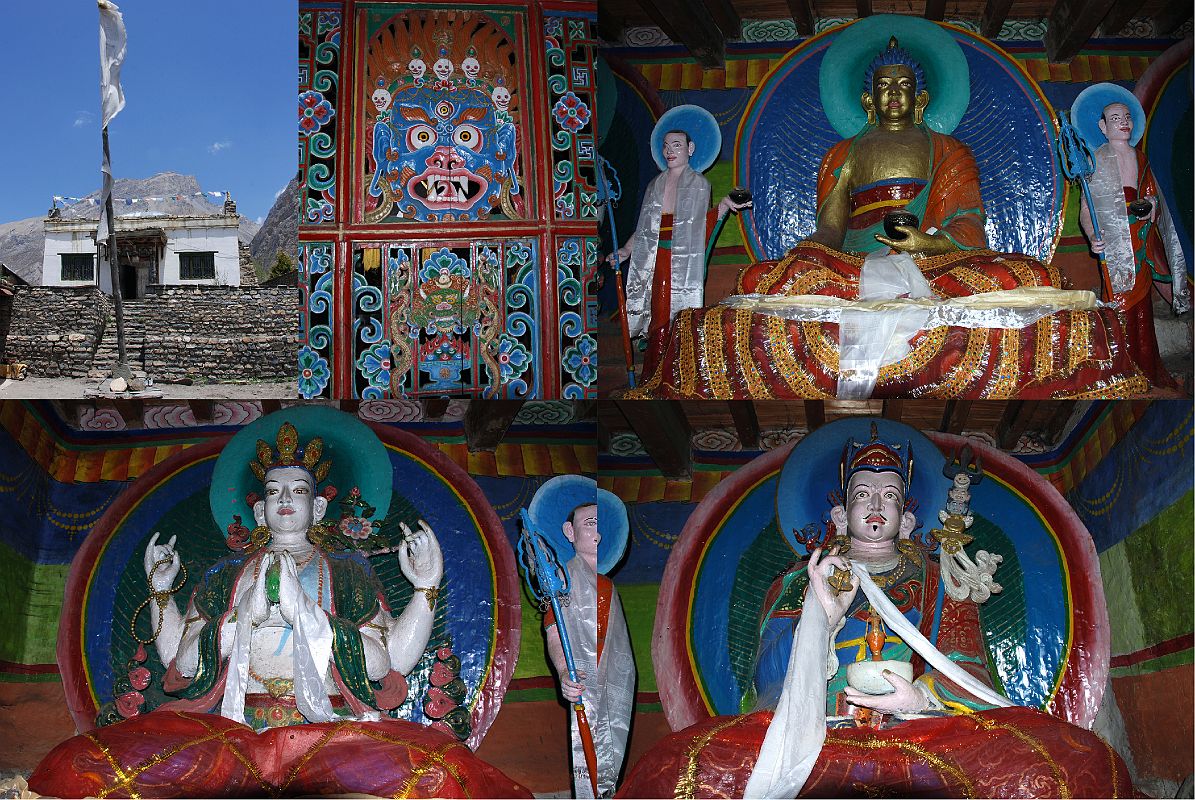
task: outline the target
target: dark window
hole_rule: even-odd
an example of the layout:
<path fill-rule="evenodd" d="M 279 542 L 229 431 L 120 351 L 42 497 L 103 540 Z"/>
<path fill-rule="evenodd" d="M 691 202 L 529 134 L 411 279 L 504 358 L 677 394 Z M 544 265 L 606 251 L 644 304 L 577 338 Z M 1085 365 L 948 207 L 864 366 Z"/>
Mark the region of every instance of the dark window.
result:
<path fill-rule="evenodd" d="M 210 280 L 215 279 L 214 252 L 179 253 L 180 263 L 180 279 L 185 280 Z"/>
<path fill-rule="evenodd" d="M 94 281 L 94 256 L 90 254 L 75 254 L 63 253 L 61 257 L 61 281 Z"/>

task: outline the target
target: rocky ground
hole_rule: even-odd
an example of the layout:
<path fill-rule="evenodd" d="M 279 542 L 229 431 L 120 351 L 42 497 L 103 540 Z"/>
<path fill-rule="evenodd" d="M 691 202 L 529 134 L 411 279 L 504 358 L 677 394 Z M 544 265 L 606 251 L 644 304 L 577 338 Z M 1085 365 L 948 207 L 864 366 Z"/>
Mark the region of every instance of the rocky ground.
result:
<path fill-rule="evenodd" d="M 146 392 L 115 394 L 106 391 L 107 381 L 79 378 L 45 378 L 31 377 L 21 381 L 7 380 L 0 382 L 0 399 L 81 399 L 94 396 L 123 399 L 297 399 L 296 380 L 245 383 L 213 383 L 189 385 L 166 383 L 154 383 Z"/>

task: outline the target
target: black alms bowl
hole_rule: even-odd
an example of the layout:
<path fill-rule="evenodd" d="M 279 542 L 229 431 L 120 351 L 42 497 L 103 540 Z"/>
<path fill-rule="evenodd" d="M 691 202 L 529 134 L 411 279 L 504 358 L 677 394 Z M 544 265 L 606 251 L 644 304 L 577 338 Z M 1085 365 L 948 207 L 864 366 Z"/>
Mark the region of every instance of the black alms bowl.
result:
<path fill-rule="evenodd" d="M 743 187 L 734 187 L 729 191 L 728 196 L 734 203 L 741 204 L 746 203 L 752 200 L 752 195 L 750 191 Z"/>
<path fill-rule="evenodd" d="M 916 228 L 919 223 L 917 216 L 908 211 L 898 210 L 885 214 L 883 221 L 886 234 L 890 239 L 899 240 L 906 238 L 906 235 L 896 230 L 896 226 L 905 226 Z"/>

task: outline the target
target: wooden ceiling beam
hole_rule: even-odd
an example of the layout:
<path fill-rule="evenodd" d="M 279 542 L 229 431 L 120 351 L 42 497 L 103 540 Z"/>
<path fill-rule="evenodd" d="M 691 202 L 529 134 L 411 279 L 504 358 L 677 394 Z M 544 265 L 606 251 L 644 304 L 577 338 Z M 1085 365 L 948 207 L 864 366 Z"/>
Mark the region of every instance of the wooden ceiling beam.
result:
<path fill-rule="evenodd" d="M 469 404 L 464 417 L 463 424 L 468 452 L 493 451 L 501 441 L 523 405 L 524 400 L 473 400 Z"/>
<path fill-rule="evenodd" d="M 1050 62 L 1069 62 L 1093 36 L 1097 28 L 1110 11 L 1116 0 L 1057 0 L 1047 19 L 1047 28 L 1044 39 L 1047 57 Z"/>
<path fill-rule="evenodd" d="M 210 423 L 212 419 L 212 414 L 215 401 L 210 399 L 192 399 L 187 401 L 193 417 L 197 423 Z"/>
<path fill-rule="evenodd" d="M 139 428 L 144 426 L 144 401 L 139 399 L 128 399 L 121 398 L 111 400 L 114 409 L 123 419 L 127 428 Z"/>
<path fill-rule="evenodd" d="M 807 431 L 811 433 L 825 424 L 826 419 L 824 401 L 820 400 L 805 400 L 803 400 Z"/>
<path fill-rule="evenodd" d="M 742 20 L 732 1 L 733 0 L 705 0 L 705 5 L 714 21 L 726 39 L 735 39 L 741 37 L 742 27 Z"/>
<path fill-rule="evenodd" d="M 625 18 L 603 9 L 598 13 L 597 31 L 600 38 L 606 42 L 615 43 L 620 41 L 622 32 L 626 27 Z"/>
<path fill-rule="evenodd" d="M 814 35 L 816 16 L 811 0 L 785 0 L 799 36 L 807 37 Z"/>
<path fill-rule="evenodd" d="M 882 417 L 899 423 L 902 419 L 904 408 L 904 401 L 897 399 L 884 399 L 882 406 Z"/>
<path fill-rule="evenodd" d="M 99 407 L 95 399 L 87 401 L 79 400 L 62 400 L 56 401 L 57 408 L 56 415 L 69 427 L 80 427 L 81 415 L 84 408 Z M 47 405 L 54 406 L 55 402 L 47 401 Z"/>
<path fill-rule="evenodd" d="M 1075 412 L 1078 403 L 1074 401 L 1053 401 L 1055 405 L 1043 427 L 1043 433 L 1047 446 L 1052 448 L 1058 445 L 1063 431 L 1067 423 Z"/>
<path fill-rule="evenodd" d="M 1163 5 L 1153 17 L 1155 28 L 1155 36 L 1162 37 L 1170 35 L 1186 21 L 1192 17 L 1193 10 L 1191 4 L 1177 0 Z"/>
<path fill-rule="evenodd" d="M 667 478 L 689 480 L 692 474 L 691 430 L 679 401 L 671 400 L 646 402 L 615 400 L 617 406 L 661 474 Z"/>
<path fill-rule="evenodd" d="M 872 0 L 856 0 L 857 17 L 861 19 L 862 18 L 873 15 Z"/>
<path fill-rule="evenodd" d="M 425 420 L 441 419 L 446 414 L 450 400 L 447 398 L 424 398 L 419 401 L 421 406 L 422 418 Z"/>
<path fill-rule="evenodd" d="M 1139 13 L 1143 5 L 1143 0 L 1116 0 L 1112 8 L 1104 19 L 1100 26 L 1100 34 L 1105 37 L 1113 37 L 1126 27 L 1132 18 Z"/>
<path fill-rule="evenodd" d="M 941 424 L 939 428 L 940 431 L 956 435 L 961 435 L 972 406 L 972 401 L 952 399 L 946 402 Z"/>
<path fill-rule="evenodd" d="M 641 7 L 658 27 L 674 42 L 687 47 L 691 56 L 705 68 L 722 68 L 725 62 L 725 36 L 703 3 L 695 3 L 684 0 L 640 0 Z"/>
<path fill-rule="evenodd" d="M 733 400 L 727 402 L 742 450 L 754 450 L 759 449 L 760 437 L 760 427 L 753 401 L 747 400 Z"/>
<path fill-rule="evenodd" d="M 994 40 L 998 37 L 1012 5 L 1012 0 L 987 0 L 980 21 L 980 32 L 986 38 Z"/>
<path fill-rule="evenodd" d="M 926 0 L 925 12 L 924 15 L 926 19 L 934 21 L 941 21 L 944 19 L 945 5 L 945 0 Z"/>
<path fill-rule="evenodd" d="M 1032 406 L 1027 406 L 1025 401 L 1008 401 L 1003 414 L 995 429 L 995 438 L 999 447 L 1004 450 L 1009 451 L 1014 449 L 1031 421 L 1032 415 Z"/>

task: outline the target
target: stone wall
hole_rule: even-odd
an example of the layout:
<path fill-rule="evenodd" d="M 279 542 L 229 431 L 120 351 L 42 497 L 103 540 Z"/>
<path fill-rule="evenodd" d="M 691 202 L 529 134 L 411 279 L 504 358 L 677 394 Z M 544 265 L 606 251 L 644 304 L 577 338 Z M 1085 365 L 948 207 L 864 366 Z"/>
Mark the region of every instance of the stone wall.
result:
<path fill-rule="evenodd" d="M 112 299 L 95 287 L 56 287 L 18 286 L 13 300 L 12 313 L 5 354 L 8 358 L 28 364 L 30 375 L 36 377 L 86 377 L 112 308 Z"/>
<path fill-rule="evenodd" d="M 297 288 L 292 286 L 239 288 L 223 286 L 155 287 L 146 298 L 124 303 L 127 351 L 131 368 L 158 381 L 190 380 L 199 383 L 285 379 L 295 376 L 299 317 Z M 97 349 L 102 360 L 110 361 L 115 350 L 115 327 L 111 299 L 94 288 L 20 287 L 14 305 L 6 355 L 29 364 L 31 377 L 87 377 L 95 365 Z"/>
<path fill-rule="evenodd" d="M 297 375 L 296 355 L 299 332 L 298 287 L 197 287 L 153 287 L 160 293 L 149 297 L 139 304 L 139 320 L 145 329 L 144 371 L 155 380 L 176 380 L 186 378 L 199 382 L 218 382 L 284 379 Z"/>

